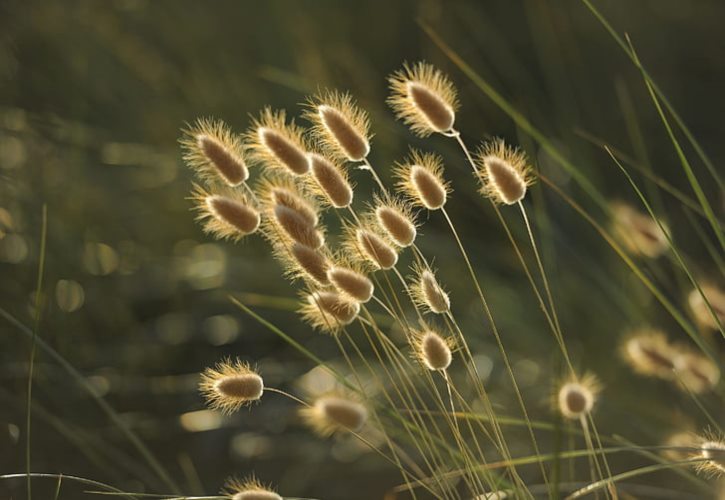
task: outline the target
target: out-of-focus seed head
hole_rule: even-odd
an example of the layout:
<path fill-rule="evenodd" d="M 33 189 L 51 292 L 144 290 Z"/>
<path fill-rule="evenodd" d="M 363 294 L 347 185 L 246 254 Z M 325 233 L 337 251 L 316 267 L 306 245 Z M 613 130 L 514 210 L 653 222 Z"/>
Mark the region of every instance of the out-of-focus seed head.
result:
<path fill-rule="evenodd" d="M 264 485 L 258 480 L 252 476 L 244 479 L 231 478 L 227 481 L 221 493 L 229 498 L 229 500 L 283 500 L 283 498 L 269 487 Z"/>
<path fill-rule="evenodd" d="M 327 154 L 337 159 L 356 162 L 364 160 L 370 152 L 370 146 L 369 119 L 367 113 L 356 104 L 350 94 L 336 91 L 324 91 L 311 98 L 308 102 L 308 110 L 304 116 L 313 124 L 312 133 L 318 144 Z"/>
<path fill-rule="evenodd" d="M 657 330 L 649 329 L 640 329 L 629 335 L 622 344 L 621 351 L 624 358 L 634 371 L 643 375 L 657 377 L 663 379 L 670 380 L 674 379 L 675 359 L 678 353 L 669 343 L 665 334 Z"/>
<path fill-rule="evenodd" d="M 525 154 L 519 150 L 506 145 L 502 139 L 495 139 L 482 145 L 476 154 L 477 173 L 481 186 L 480 191 L 484 196 L 488 197 L 497 203 L 509 205 L 516 204 L 525 197 L 528 186 L 532 184 L 531 169 Z"/>
<path fill-rule="evenodd" d="M 707 328 L 717 330 L 721 325 L 725 326 L 725 292 L 716 286 L 709 284 L 702 284 L 700 287 L 702 294 L 698 289 L 693 289 L 688 296 L 688 303 L 693 314 L 698 323 Z M 709 303 L 710 308 L 705 301 L 703 295 Z"/>
<path fill-rule="evenodd" d="M 330 394 L 318 397 L 310 407 L 301 409 L 300 413 L 305 422 L 318 434 L 325 437 L 341 431 L 358 432 L 363 428 L 368 418 L 368 411 L 360 402 L 348 395 L 338 394 Z"/>
<path fill-rule="evenodd" d="M 353 322 L 358 316 L 360 309 L 359 303 L 351 300 L 339 293 L 332 291 L 317 291 L 304 297 L 300 312 L 306 322 L 310 323 L 313 327 L 321 331 L 332 334 L 336 334 L 341 328 Z"/>
<path fill-rule="evenodd" d="M 648 214 L 642 213 L 624 202 L 613 202 L 611 206 L 613 233 L 627 250 L 634 255 L 655 258 L 663 254 L 669 247 L 665 231 L 668 231 L 667 226 L 660 221 L 661 226 Z"/>
<path fill-rule="evenodd" d="M 398 180 L 397 186 L 409 201 L 415 205 L 423 207 L 429 210 L 436 210 L 442 208 L 445 204 L 450 190 L 449 185 L 443 178 L 443 164 L 441 156 L 431 153 L 422 153 L 412 149 L 409 156 L 403 163 L 397 163 L 393 172 Z"/>
<path fill-rule="evenodd" d="M 592 410 L 596 402 L 597 396 L 600 391 L 600 385 L 597 379 L 594 375 L 588 374 L 580 379 L 575 379 L 565 383 L 559 388 L 556 400 L 559 411 L 565 418 L 572 419 L 578 419 L 589 414 Z"/>
<path fill-rule="evenodd" d="M 226 414 L 233 413 L 243 406 L 251 403 L 260 399 L 264 390 L 263 380 L 248 364 L 238 360 L 225 359 L 212 368 L 208 368 L 202 373 L 199 387 L 209 406 Z"/>
<path fill-rule="evenodd" d="M 353 189 L 348 177 L 347 171 L 319 154 L 312 153 L 308 156 L 311 167 L 311 175 L 307 181 L 310 191 L 320 198 L 325 203 L 335 208 L 344 208 L 351 205 L 353 198 Z"/>
<path fill-rule="evenodd" d="M 180 141 L 184 154 L 184 160 L 206 184 L 212 184 L 222 181 L 227 185 L 233 187 L 245 182 L 250 175 L 245 160 L 245 149 L 240 137 L 232 133 L 229 127 L 223 121 L 208 119 L 199 119 L 191 126 L 183 131 L 184 135 Z"/>
<path fill-rule="evenodd" d="M 238 241 L 243 237 L 256 232 L 260 224 L 261 217 L 258 211 L 249 201 L 246 196 L 238 191 L 227 188 L 216 188 L 212 191 L 205 189 L 195 184 L 191 199 L 194 201 L 194 209 L 197 213 L 197 220 L 201 222 L 205 232 L 217 238 Z"/>
<path fill-rule="evenodd" d="M 292 121 L 287 123 L 285 110 L 279 110 L 275 111 L 268 107 L 261 112 L 259 118 L 254 119 L 252 126 L 245 136 L 250 145 L 251 158 L 255 161 L 270 169 L 285 173 L 299 176 L 307 173 L 310 167 L 307 157 L 308 148 L 303 135 L 303 130 Z"/>
<path fill-rule="evenodd" d="M 720 371 L 717 365 L 705 355 L 692 351 L 688 348 L 680 347 L 677 355 L 674 360 L 675 366 L 676 377 L 681 387 L 696 394 L 700 394 L 714 389 L 717 385 L 720 379 Z"/>

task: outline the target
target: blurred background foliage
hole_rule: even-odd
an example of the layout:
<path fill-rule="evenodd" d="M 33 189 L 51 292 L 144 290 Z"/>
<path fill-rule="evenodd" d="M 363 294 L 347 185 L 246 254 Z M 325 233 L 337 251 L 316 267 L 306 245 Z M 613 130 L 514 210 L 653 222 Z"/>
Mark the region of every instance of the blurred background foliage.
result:
<path fill-rule="evenodd" d="M 177 139 L 184 124 L 204 115 L 222 118 L 240 133 L 249 125 L 249 117 L 267 104 L 297 114 L 305 96 L 324 86 L 350 90 L 371 115 L 374 134 L 372 160 L 384 177 L 411 145 L 443 153 L 455 191 L 449 208 L 480 274 L 534 417 L 552 421 L 548 395 L 560 372 L 555 347 L 511 247 L 487 204 L 476 192 L 462 154 L 446 138 L 415 139 L 385 106 L 386 76 L 405 61 L 428 60 L 446 71 L 457 85 L 463 105 L 457 122 L 470 145 L 495 134 L 522 145 L 545 172 L 601 220 L 602 216 L 561 170 L 446 58 L 419 26 L 426 22 L 549 137 L 608 198 L 637 200 L 626 180 L 605 152 L 582 137 L 590 133 L 654 169 L 658 176 L 692 196 L 638 72 L 579 0 L 266 1 L 6 0 L 0 3 L 0 305 L 26 325 L 32 325 L 43 205 L 48 209 L 47 261 L 43 283 L 39 336 L 71 362 L 141 437 L 187 494 L 213 494 L 228 475 L 254 472 L 286 494 L 325 498 L 378 498 L 400 479 L 396 470 L 349 439 L 319 440 L 301 426 L 290 402 L 269 394 L 257 407 L 225 419 L 205 411 L 196 389 L 197 373 L 226 354 L 257 362 L 268 384 L 297 391 L 320 378 L 311 362 L 232 305 L 227 297 L 231 292 L 328 361 L 339 362 L 335 343 L 301 323 L 294 312 L 296 291 L 283 279 L 264 242 L 256 237 L 236 246 L 205 238 L 189 211 L 190 174 L 181 162 Z M 607 388 L 598 412 L 602 432 L 657 445 L 671 432 L 705 425 L 690 399 L 665 384 L 632 377 L 617 358 L 616 345 L 624 330 L 644 324 L 657 325 L 684 342 L 686 337 L 587 224 L 544 188 L 536 187 L 531 198 L 566 337 L 579 366 L 599 373 Z M 601 0 L 597 4 L 620 32 L 628 32 L 647 68 L 718 165 L 725 154 L 722 123 L 725 74 L 725 3 L 714 0 Z M 67 374 L 41 350 L 37 357 L 32 440 L 32 470 L 92 477 L 130 491 L 169 491 L 120 432 Z M 451 238 L 436 216 L 425 223 L 421 246 L 436 262 L 497 404 L 505 415 L 514 408 L 499 358 Z M 23 472 L 28 339 L 3 318 L 0 322 L 0 473 Z M 675 239 L 700 277 L 712 273 L 692 219 L 672 197 L 663 196 L 655 206 L 674 229 Z M 643 264 L 679 307 L 687 291 L 682 280 L 664 260 Z M 23 481 L 0 483 L 0 497 L 25 498 Z M 633 141 L 627 114 L 636 117 L 645 147 Z M 704 184 L 722 216 L 722 201 L 714 183 Z M 526 235 L 516 212 L 505 212 L 519 237 Z M 53 482 L 37 482 L 37 498 L 47 498 Z M 618 459 L 617 471 L 637 464 L 637 456 Z M 362 193 L 373 188 L 366 176 L 354 174 Z M 60 498 L 75 498 L 80 489 L 67 483 Z M 677 476 L 662 474 L 660 483 L 677 485 Z M 542 449 L 552 449 L 551 436 L 543 438 Z M 527 453 L 523 442 L 512 454 Z"/>

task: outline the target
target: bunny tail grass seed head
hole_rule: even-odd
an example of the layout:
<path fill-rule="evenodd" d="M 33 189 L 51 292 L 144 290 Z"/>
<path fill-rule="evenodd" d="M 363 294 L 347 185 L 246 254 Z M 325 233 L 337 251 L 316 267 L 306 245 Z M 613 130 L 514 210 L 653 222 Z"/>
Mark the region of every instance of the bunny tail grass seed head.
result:
<path fill-rule="evenodd" d="M 698 457 L 705 460 L 697 465 L 697 470 L 712 477 L 717 477 L 725 474 L 725 440 L 721 439 L 716 439 L 714 438 L 703 440 L 700 446 L 700 451 Z"/>
<path fill-rule="evenodd" d="M 198 213 L 197 218 L 202 224 L 204 231 L 220 239 L 227 239 L 238 242 L 242 237 L 256 232 L 260 224 L 260 214 L 248 201 L 244 195 L 237 191 L 226 188 L 216 190 L 217 192 L 213 194 L 200 186 L 196 185 L 193 192 L 194 210 Z"/>
<path fill-rule="evenodd" d="M 202 373 L 199 387 L 208 404 L 212 409 L 219 410 L 226 414 L 231 414 L 243 406 L 251 403 L 260 399 L 263 393 L 264 387 L 263 379 L 245 363 L 237 359 L 233 361 L 226 359 L 212 368 L 208 368 Z"/>
<path fill-rule="evenodd" d="M 629 335 L 622 345 L 621 351 L 625 360 L 635 372 L 644 375 L 670 380 L 674 377 L 675 361 L 677 354 L 676 350 L 669 343 L 664 333 L 651 329 L 640 329 Z"/>
<path fill-rule="evenodd" d="M 450 365 L 452 361 L 452 352 L 454 345 L 452 338 L 444 338 L 433 330 L 428 329 L 414 334 L 414 344 L 415 354 L 420 361 L 428 370 L 435 371 L 439 371 L 446 370 Z"/>
<path fill-rule="evenodd" d="M 258 480 L 252 476 L 241 480 L 236 478 L 229 479 L 222 490 L 222 494 L 227 496 L 228 500 L 283 500 L 282 497 L 270 488 L 264 485 Z"/>
<path fill-rule="evenodd" d="M 364 160 L 370 152 L 370 146 L 369 119 L 367 113 L 357 106 L 350 94 L 326 90 L 312 97 L 307 103 L 308 107 L 305 117 L 313 124 L 312 133 L 322 149 L 328 154 L 338 159 L 356 162 Z"/>
<path fill-rule="evenodd" d="M 310 186 L 310 190 L 326 203 L 335 208 L 343 208 L 347 207 L 352 203 L 353 197 L 353 189 L 351 185 L 346 171 L 338 165 L 333 163 L 317 153 L 309 153 L 309 159 L 312 175 L 308 182 Z"/>
<path fill-rule="evenodd" d="M 303 408 L 300 413 L 306 424 L 321 436 L 326 437 L 340 431 L 346 431 L 359 432 L 364 426 L 368 417 L 368 411 L 362 404 L 348 395 L 336 394 L 319 396 L 310 407 Z"/>
<path fill-rule="evenodd" d="M 388 78 L 391 92 L 388 102 L 398 118 L 408 125 L 414 133 L 421 137 L 426 137 L 436 132 L 443 133 L 450 132 L 453 128 L 455 121 L 455 114 L 459 107 L 456 89 L 447 77 L 432 65 L 422 62 L 411 65 L 405 63 L 402 69 L 396 72 Z"/>
<path fill-rule="evenodd" d="M 362 227 L 354 226 L 347 227 L 345 231 L 343 247 L 345 248 L 350 259 L 361 260 L 363 265 L 366 265 L 373 270 L 381 269 L 386 270 L 393 268 L 397 264 L 398 258 L 398 254 L 396 248 L 391 245 L 386 239 L 371 229 L 372 225 L 364 223 Z"/>
<path fill-rule="evenodd" d="M 502 139 L 498 138 L 488 142 L 479 148 L 476 157 L 478 166 L 477 173 L 481 186 L 480 193 L 498 203 L 508 205 L 516 204 L 525 197 L 528 186 L 532 184 L 531 170 L 526 155 L 519 150 L 506 145 Z"/>
<path fill-rule="evenodd" d="M 399 200 L 395 199 L 384 201 L 377 197 L 373 204 L 374 210 L 375 218 L 379 226 L 389 237 L 397 245 L 404 248 L 413 244 L 417 235 L 416 221 L 411 209 L 406 204 Z"/>
<path fill-rule="evenodd" d="M 284 175 L 266 175 L 257 183 L 256 188 L 262 207 L 267 211 L 273 211 L 276 206 L 281 205 L 285 206 L 296 212 L 304 220 L 306 224 L 313 227 L 318 225 L 320 208 L 308 194 L 295 184 L 294 180 L 290 176 Z"/>
<path fill-rule="evenodd" d="M 675 359 L 675 368 L 676 374 L 680 387 L 696 394 L 700 394 L 714 389 L 717 385 L 720 379 L 720 372 L 718 367 L 714 362 L 704 355 L 699 353 L 693 352 L 687 348 L 681 348 Z"/>
<path fill-rule="evenodd" d="M 321 331 L 334 334 L 338 332 L 340 328 L 352 323 L 358 316 L 360 309 L 359 303 L 350 300 L 338 293 L 333 291 L 318 291 L 305 296 L 300 312 L 305 320 L 315 328 Z"/>
<path fill-rule="evenodd" d="M 374 291 L 374 286 L 371 280 L 361 272 L 350 265 L 345 263 L 341 263 L 336 265 L 331 266 L 327 273 L 328 278 L 337 290 L 352 300 L 362 303 L 368 302 L 372 298 Z"/>
<path fill-rule="evenodd" d="M 413 299 L 417 305 L 427 309 L 436 314 L 442 314 L 450 311 L 450 300 L 448 295 L 439 284 L 434 273 L 430 270 L 417 264 L 414 268 L 414 280 L 411 286 L 411 291 Z"/>
<path fill-rule="evenodd" d="M 213 183 L 221 179 L 229 186 L 236 186 L 246 181 L 250 175 L 244 159 L 245 149 L 239 136 L 233 134 L 227 125 L 220 120 L 198 119 L 194 125 L 184 130 L 184 135 L 180 142 L 184 153 L 184 160 L 197 174 L 205 183 Z"/>
<path fill-rule="evenodd" d="M 307 159 L 307 152 L 308 148 L 303 135 L 303 130 L 293 122 L 287 123 L 285 110 L 274 111 L 267 106 L 260 114 L 259 118 L 254 119 L 251 130 L 246 133 L 246 138 L 250 145 L 251 159 L 269 168 L 296 175 L 305 175 L 309 170 L 309 163 Z"/>
<path fill-rule="evenodd" d="M 638 211 L 630 205 L 622 202 L 613 202 L 610 207 L 611 211 L 614 234 L 627 250 L 632 254 L 652 258 L 660 257 L 669 247 L 666 234 L 662 228 L 667 230 L 667 226 L 660 221 L 661 227 L 649 214 Z"/>
<path fill-rule="evenodd" d="M 288 277 L 292 279 L 301 279 L 310 281 L 314 284 L 325 286 L 330 284 L 327 274 L 330 265 L 327 253 L 325 247 L 318 249 L 314 249 L 296 242 L 289 245 L 282 242 L 276 242 L 274 245 L 274 253 L 276 258 L 281 261 Z"/>
<path fill-rule="evenodd" d="M 702 293 L 697 289 L 693 289 L 688 296 L 688 304 L 697 322 L 703 326 L 710 329 L 717 330 L 719 326 L 715 318 L 720 322 L 721 325 L 725 326 L 725 293 L 718 287 L 708 284 L 704 284 L 700 286 Z M 711 313 L 703 297 L 704 294 L 712 309 Z M 713 312 L 715 316 L 713 319 Z"/>
<path fill-rule="evenodd" d="M 273 219 L 277 225 L 290 240 L 304 246 L 314 249 L 320 249 L 324 244 L 324 237 L 321 231 L 309 224 L 309 220 L 302 214 L 296 210 L 285 205 L 276 205 L 272 212 Z"/>
<path fill-rule="evenodd" d="M 416 150 L 412 150 L 409 156 L 403 163 L 397 163 L 393 172 L 398 180 L 397 185 L 401 192 L 414 204 L 430 210 L 436 210 L 441 208 L 445 205 L 450 188 L 443 178 L 443 164 L 441 156 L 431 153 L 422 153 Z"/>
<path fill-rule="evenodd" d="M 596 401 L 597 396 L 601 389 L 598 379 L 594 375 L 588 374 L 580 379 L 572 380 L 563 384 L 558 391 L 556 400 L 558 409 L 563 416 L 569 419 L 578 419 L 589 414 L 592 410 Z"/>

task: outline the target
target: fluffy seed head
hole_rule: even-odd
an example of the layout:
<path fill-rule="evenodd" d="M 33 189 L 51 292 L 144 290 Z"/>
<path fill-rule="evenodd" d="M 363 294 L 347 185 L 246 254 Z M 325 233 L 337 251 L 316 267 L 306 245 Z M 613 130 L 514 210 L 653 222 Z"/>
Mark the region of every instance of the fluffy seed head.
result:
<path fill-rule="evenodd" d="M 712 439 L 701 443 L 699 457 L 708 461 L 698 465 L 698 470 L 714 477 L 722 475 L 725 475 L 725 441 Z"/>
<path fill-rule="evenodd" d="M 648 376 L 653 376 L 664 379 L 670 380 L 674 377 L 675 361 L 678 352 L 671 346 L 663 332 L 650 329 L 642 329 L 635 332 L 626 339 L 622 346 L 622 354 L 625 360 L 635 372 Z"/>
<path fill-rule="evenodd" d="M 428 369 L 432 371 L 446 370 L 450 365 L 452 361 L 452 352 L 453 342 L 451 338 L 447 339 L 432 330 L 424 330 L 426 331 L 416 333 L 414 336 L 416 355 L 424 366 Z"/>
<path fill-rule="evenodd" d="M 269 168 L 296 175 L 303 175 L 309 171 L 309 163 L 307 159 L 307 148 L 301 128 L 294 124 L 294 121 L 287 123 L 285 110 L 274 111 L 270 108 L 265 108 L 253 122 L 251 130 L 247 132 L 246 137 L 250 145 L 253 160 L 258 162 Z"/>
<path fill-rule="evenodd" d="M 498 203 L 509 205 L 515 204 L 524 198 L 528 186 L 532 183 L 531 170 L 525 154 L 519 150 L 506 145 L 502 139 L 495 139 L 484 144 L 477 152 L 476 161 L 478 167 L 477 174 L 481 185 L 480 192 Z"/>
<path fill-rule="evenodd" d="M 234 478 L 229 479 L 221 493 L 228 496 L 229 500 L 284 500 L 281 496 L 268 487 L 264 485 L 254 477 L 251 477 L 241 480 Z"/>
<path fill-rule="evenodd" d="M 369 135 L 369 121 L 367 113 L 357 106 L 350 94 L 336 91 L 325 91 L 309 99 L 308 103 L 309 109 L 304 116 L 313 123 L 312 133 L 325 152 L 335 158 L 357 162 L 365 159 L 370 152 Z"/>
<path fill-rule="evenodd" d="M 317 329 L 325 332 L 334 334 L 342 327 L 352 323 L 356 318 L 360 310 L 360 306 L 357 302 L 351 301 L 339 293 L 331 291 L 318 291 L 306 296 L 304 299 L 300 312 L 305 320 Z"/>
<path fill-rule="evenodd" d="M 328 436 L 338 431 L 347 431 L 358 432 L 364 427 L 368 417 L 368 411 L 362 404 L 348 396 L 344 395 L 330 394 L 316 399 L 313 405 L 300 411 L 302 417 L 311 428 L 321 436 Z"/>
<path fill-rule="evenodd" d="M 707 299 L 713 312 L 721 325 L 725 325 L 725 292 L 715 286 L 708 284 L 704 284 L 700 286 L 702 294 L 697 289 L 693 289 L 688 296 L 688 303 L 697 322 L 706 327 L 715 330 L 719 328 L 718 322 L 713 317 L 703 297 L 703 293 Z"/>
<path fill-rule="evenodd" d="M 411 291 L 414 300 L 419 306 L 424 307 L 436 314 L 442 314 L 450 311 L 450 300 L 448 295 L 439 284 L 434 273 L 430 270 L 420 266 L 415 266 L 415 280 L 411 286 Z"/>
<path fill-rule="evenodd" d="M 708 358 L 701 354 L 693 352 L 685 348 L 681 348 L 680 352 L 675 358 L 675 368 L 678 380 L 684 388 L 694 393 L 699 394 L 713 389 L 718 384 L 720 377 L 720 371 L 716 364 Z"/>
<path fill-rule="evenodd" d="M 497 490 L 499 491 L 494 491 L 487 493 L 482 494 L 477 496 L 474 500 L 505 500 L 509 498 L 508 492 L 504 490 Z"/>
<path fill-rule="evenodd" d="M 415 220 L 411 211 L 408 206 L 397 200 L 387 202 L 377 201 L 375 204 L 375 217 L 380 228 L 400 247 L 407 247 L 413 244 L 417 235 Z"/>
<path fill-rule="evenodd" d="M 247 180 L 250 175 L 244 159 L 244 147 L 239 136 L 233 134 L 227 125 L 220 120 L 198 119 L 195 124 L 184 131 L 184 136 L 180 141 L 184 154 L 184 160 L 204 182 L 213 183 L 221 180 L 229 186 L 235 186 Z"/>
<path fill-rule="evenodd" d="M 372 298 L 374 290 L 374 285 L 365 275 L 349 267 L 345 267 L 341 265 L 334 265 L 327 271 L 328 278 L 338 291 L 342 293 L 352 300 L 362 303 L 366 303 Z"/>
<path fill-rule="evenodd" d="M 638 211 L 631 206 L 621 202 L 616 202 L 611 204 L 611 212 L 613 220 L 613 231 L 620 241 L 631 254 L 654 258 L 663 254 L 669 247 L 666 234 L 660 226 L 649 215 Z M 664 223 L 660 222 L 663 228 L 668 229 Z"/>
<path fill-rule="evenodd" d="M 285 205 L 276 205 L 273 210 L 273 216 L 276 223 L 291 240 L 299 244 L 313 249 L 317 249 L 323 246 L 324 240 L 322 233 L 313 226 L 309 224 L 309 220 L 301 213 Z"/>
<path fill-rule="evenodd" d="M 311 190 L 327 203 L 336 208 L 344 208 L 349 206 L 353 199 L 353 189 L 348 178 L 347 172 L 337 165 L 318 154 L 312 153 L 308 156 L 311 167 L 312 178 L 309 183 Z"/>
<path fill-rule="evenodd" d="M 374 266 L 379 269 L 391 269 L 396 265 L 398 258 L 397 250 L 383 238 L 371 230 L 361 228 L 354 229 L 354 240 L 349 242 L 355 246 L 355 250 Z"/>
<path fill-rule="evenodd" d="M 441 156 L 430 153 L 421 153 L 413 149 L 410 155 L 403 163 L 397 163 L 394 171 L 395 175 L 399 180 L 397 185 L 401 191 L 412 203 L 430 210 L 436 210 L 442 208 L 446 203 L 449 186 L 443 179 L 443 165 Z"/>
<path fill-rule="evenodd" d="M 208 404 L 212 409 L 219 410 L 226 414 L 231 414 L 243 406 L 251 403 L 260 399 L 264 389 L 263 379 L 245 363 L 237 359 L 233 361 L 226 359 L 212 368 L 208 368 L 202 373 L 199 387 Z"/>
<path fill-rule="evenodd" d="M 319 208 L 312 198 L 299 187 L 298 187 L 290 176 L 278 175 L 269 175 L 262 178 L 256 187 L 256 191 L 261 204 L 265 211 L 273 211 L 276 206 L 281 205 L 288 207 L 298 213 L 305 221 L 309 226 L 317 226 L 319 221 Z"/>
<path fill-rule="evenodd" d="M 310 281 L 314 284 L 325 286 L 330 284 L 327 276 L 327 271 L 329 267 L 329 260 L 325 248 L 316 249 L 294 242 L 290 245 L 283 242 L 277 242 L 274 246 L 275 257 L 281 261 L 288 277 L 292 279 L 302 279 Z"/>
<path fill-rule="evenodd" d="M 248 201 L 244 195 L 231 189 L 217 188 L 215 195 L 200 186 L 196 185 L 192 194 L 192 199 L 194 203 L 194 209 L 198 214 L 196 219 L 202 223 L 204 231 L 220 239 L 226 239 L 237 241 L 247 235 L 254 233 L 260 225 L 260 214 Z"/>
<path fill-rule="evenodd" d="M 432 65 L 421 62 L 412 65 L 404 64 L 403 68 L 390 76 L 389 81 L 391 93 L 387 101 L 398 118 L 402 120 L 410 127 L 413 132 L 422 137 L 426 137 L 436 132 L 442 133 L 451 131 L 454 125 L 456 112 L 459 106 L 455 88 L 447 77 Z"/>
<path fill-rule="evenodd" d="M 577 419 L 590 413 L 596 401 L 597 394 L 600 390 L 599 384 L 595 376 L 591 375 L 586 375 L 580 380 L 572 380 L 562 385 L 558 391 L 557 400 L 558 409 L 565 418 L 573 419 Z"/>

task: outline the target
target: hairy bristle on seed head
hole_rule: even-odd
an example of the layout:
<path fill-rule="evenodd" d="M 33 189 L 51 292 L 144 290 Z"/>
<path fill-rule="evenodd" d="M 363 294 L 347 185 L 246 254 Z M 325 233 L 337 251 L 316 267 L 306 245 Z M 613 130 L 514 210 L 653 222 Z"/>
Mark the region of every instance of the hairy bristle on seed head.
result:
<path fill-rule="evenodd" d="M 720 371 L 717 365 L 707 357 L 699 353 L 693 352 L 688 348 L 680 347 L 677 355 L 674 360 L 675 366 L 676 377 L 681 387 L 696 394 L 700 394 L 715 388 L 720 380 Z"/>
<path fill-rule="evenodd" d="M 341 328 L 353 322 L 359 313 L 360 309 L 359 303 L 350 300 L 337 292 L 329 291 L 318 291 L 306 296 L 300 311 L 304 319 L 314 327 L 322 331 L 335 334 Z"/>
<path fill-rule="evenodd" d="M 699 290 L 693 289 L 688 296 L 688 303 L 693 314 L 697 322 L 707 328 L 715 330 L 725 325 L 725 293 L 719 288 L 710 284 L 701 284 Z"/>
<path fill-rule="evenodd" d="M 302 279 L 317 285 L 325 286 L 330 284 L 327 276 L 327 271 L 329 267 L 329 262 L 326 248 L 314 249 L 296 242 L 289 243 L 285 241 L 274 241 L 274 256 L 281 261 L 285 269 L 287 277 L 291 279 Z"/>
<path fill-rule="evenodd" d="M 674 374 L 676 351 L 669 343 L 664 333 L 650 329 L 642 329 L 634 332 L 622 343 L 622 355 L 635 372 L 648 376 L 653 376 L 668 380 L 673 378 Z"/>
<path fill-rule="evenodd" d="M 484 144 L 478 151 L 476 157 L 477 173 L 481 186 L 481 193 L 498 203 L 509 205 L 517 203 L 525 197 L 528 186 L 532 183 L 531 168 L 524 153 L 516 149 L 506 145 L 502 139 L 495 139 Z"/>
<path fill-rule="evenodd" d="M 210 407 L 228 414 L 233 412 L 244 406 L 260 399 L 264 389 L 263 379 L 245 363 L 238 360 L 232 361 L 227 359 L 222 361 L 212 368 L 208 368 L 202 373 L 199 387 L 207 402 Z"/>
<path fill-rule="evenodd" d="M 332 394 L 318 397 L 311 406 L 301 410 L 301 416 L 312 429 L 320 435 L 327 436 L 339 431 L 347 431 L 358 432 L 364 427 L 368 417 L 368 411 L 361 403 L 347 396 Z"/>
<path fill-rule="evenodd" d="M 624 202 L 613 202 L 611 206 L 612 221 L 614 226 L 613 232 L 628 251 L 633 254 L 651 258 L 656 258 L 663 254 L 669 247 L 666 233 L 667 227 L 663 222 L 659 224 L 648 214 L 642 213 Z"/>
<path fill-rule="evenodd" d="M 311 184 L 312 190 L 318 194 L 326 203 L 336 208 L 343 208 L 347 207 L 352 203 L 353 197 L 353 189 L 348 179 L 347 172 L 343 170 L 340 166 L 335 164 L 318 154 L 312 153 L 309 156 L 309 161 L 311 166 L 312 180 Z"/>
<path fill-rule="evenodd" d="M 700 446 L 699 458 L 705 460 L 697 466 L 698 470 L 713 477 L 725 475 L 725 440 L 708 439 L 703 441 Z"/>
<path fill-rule="evenodd" d="M 245 135 L 250 145 L 251 158 L 255 161 L 260 163 L 266 167 L 295 175 L 303 175 L 309 171 L 309 163 L 307 159 L 307 146 L 301 128 L 297 126 L 293 122 L 287 123 L 285 110 L 274 111 L 270 108 L 265 108 L 253 122 L 251 130 Z"/>
<path fill-rule="evenodd" d="M 592 375 L 586 375 L 580 380 L 572 380 L 563 384 L 560 388 L 557 394 L 557 405 L 560 412 L 565 418 L 572 419 L 578 419 L 590 413 L 594 406 L 599 389 L 599 384 L 596 378 Z"/>
<path fill-rule="evenodd" d="M 443 289 L 438 282 L 434 273 L 430 270 L 420 266 L 414 267 L 415 273 L 414 281 L 410 288 L 414 300 L 419 307 L 424 307 L 436 314 L 442 314 L 450 311 L 450 300 L 447 293 Z"/>
<path fill-rule="evenodd" d="M 242 480 L 234 478 L 229 479 L 222 490 L 222 494 L 226 496 L 231 500 L 283 500 L 281 496 L 252 476 Z"/>
<path fill-rule="evenodd" d="M 184 131 L 184 137 L 180 140 L 184 153 L 184 160 L 199 176 L 204 182 L 213 183 L 220 180 L 229 186 L 236 186 L 247 180 L 250 175 L 244 159 L 244 147 L 240 138 L 232 132 L 224 122 L 218 120 L 198 119 L 194 125 Z"/>
<path fill-rule="evenodd" d="M 331 267 L 328 271 L 328 278 L 336 289 L 351 299 L 362 303 L 366 303 L 372 298 L 374 290 L 373 282 L 363 274 L 351 268 L 336 265 Z"/>
<path fill-rule="evenodd" d="M 389 104 L 398 118 L 402 120 L 419 136 L 424 137 L 436 132 L 447 133 L 452 131 L 455 120 L 455 114 L 459 106 L 454 86 L 446 76 L 430 64 L 420 62 L 413 65 L 404 64 L 403 69 L 398 71 L 389 77 L 391 94 L 388 99 Z"/>
<path fill-rule="evenodd" d="M 308 105 L 309 109 L 304 116 L 313 123 L 312 134 L 326 153 L 339 159 L 357 162 L 365 159 L 370 152 L 369 135 L 369 120 L 366 112 L 359 108 L 350 94 L 336 91 L 324 91 L 310 99 Z"/>
<path fill-rule="evenodd" d="M 442 336 L 431 330 L 427 330 L 416 334 L 416 354 L 425 367 L 432 371 L 446 370 L 450 366 L 452 359 L 451 341 L 442 337 Z"/>
<path fill-rule="evenodd" d="M 380 269 L 388 270 L 392 268 L 396 265 L 398 258 L 397 250 L 385 241 L 382 237 L 367 229 L 358 228 L 355 232 L 354 238 L 359 251 L 370 262 Z"/>
<path fill-rule="evenodd" d="M 401 191 L 412 203 L 430 210 L 436 210 L 441 208 L 445 205 L 449 188 L 442 176 L 443 172 L 443 166 L 441 157 L 431 153 L 421 153 L 413 149 L 410 155 L 404 162 L 396 164 L 395 175 L 399 180 L 397 185 Z"/>
<path fill-rule="evenodd" d="M 202 223 L 204 231 L 220 239 L 226 239 L 237 241 L 247 235 L 254 233 L 259 227 L 261 218 L 259 212 L 252 206 L 244 195 L 235 190 L 218 188 L 214 195 L 200 186 L 196 185 L 192 194 L 192 200 L 194 200 L 194 209 L 198 214 L 197 219 Z"/>
<path fill-rule="evenodd" d="M 380 201 L 375 204 L 375 217 L 380 228 L 400 247 L 407 247 L 413 244 L 417 235 L 417 231 L 415 221 L 411 212 L 402 202 L 396 201 L 387 203 Z"/>
<path fill-rule="evenodd" d="M 313 226 L 309 224 L 309 220 L 300 212 L 285 205 L 276 205 L 273 210 L 273 216 L 276 223 L 291 240 L 301 245 L 314 249 L 320 248 L 324 243 L 324 238 L 321 232 Z"/>

